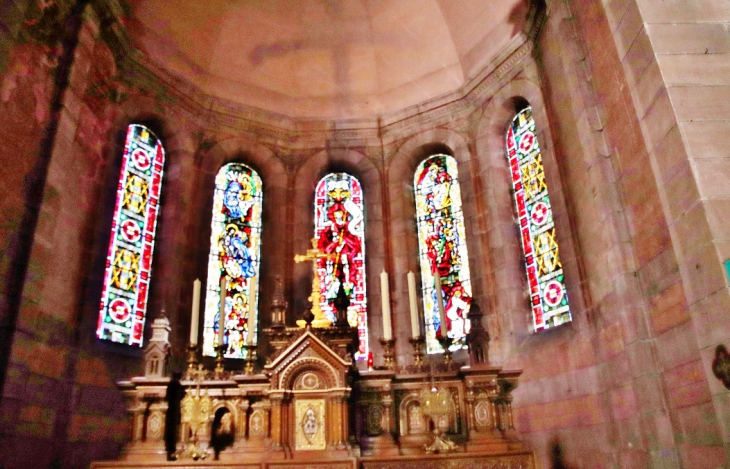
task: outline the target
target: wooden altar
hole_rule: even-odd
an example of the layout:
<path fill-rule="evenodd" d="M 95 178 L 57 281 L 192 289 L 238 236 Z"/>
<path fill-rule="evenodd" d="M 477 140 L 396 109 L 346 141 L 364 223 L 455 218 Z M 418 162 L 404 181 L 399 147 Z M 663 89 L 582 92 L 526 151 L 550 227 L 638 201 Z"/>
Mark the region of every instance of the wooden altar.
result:
<path fill-rule="evenodd" d="M 194 354 L 189 358 L 188 372 L 181 384 L 187 390 L 183 405 L 183 420 L 179 430 L 179 448 L 191 448 L 195 439 L 203 450 L 204 459 L 194 460 L 181 451 L 179 460 L 167 461 L 164 438 L 167 406 L 166 391 L 170 380 L 162 366 L 167 349 L 167 319 L 157 319 L 153 325 L 154 333 L 146 354 L 145 376 L 118 383 L 128 403 L 132 424 L 132 437 L 119 461 L 93 463 L 93 468 L 166 467 L 307 468 L 451 468 L 468 461 L 470 468 L 536 468 L 535 456 L 517 438 L 513 425 L 511 394 L 521 373 L 487 365 L 485 349 L 488 337 L 481 325 L 481 313 L 475 304 L 470 315 L 473 326 L 469 336 L 471 364 L 463 366 L 453 363 L 398 367 L 390 361 L 390 367 L 358 372 L 353 357 L 358 335 L 345 321 L 346 305 L 339 305 L 337 324 L 321 328 L 312 327 L 313 313 L 304 313 L 305 327 L 285 327 L 283 322 L 284 298 L 273 301 L 272 327 L 264 330 L 272 349 L 263 367 L 257 370 L 251 359 L 243 374 L 229 374 L 220 367 L 215 371 L 205 371 Z M 216 461 L 206 446 L 215 432 L 225 432 L 231 439 Z M 204 409 L 204 420 L 195 433 L 185 414 L 188 404 L 197 398 L 197 411 Z M 440 437 L 445 445 L 439 454 L 427 454 L 426 447 Z M 428 401 L 438 393 L 441 414 L 429 413 Z"/>

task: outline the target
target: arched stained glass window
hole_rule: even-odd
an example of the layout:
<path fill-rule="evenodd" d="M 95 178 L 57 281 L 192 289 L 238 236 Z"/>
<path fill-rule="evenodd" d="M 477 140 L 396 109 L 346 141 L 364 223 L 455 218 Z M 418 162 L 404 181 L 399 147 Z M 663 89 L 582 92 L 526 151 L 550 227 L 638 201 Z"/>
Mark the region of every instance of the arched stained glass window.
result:
<path fill-rule="evenodd" d="M 231 163 L 222 167 L 216 176 L 211 231 L 211 243 L 208 266 L 203 335 L 203 353 L 210 356 L 215 355 L 219 335 L 221 284 L 224 277 L 226 286 L 224 308 L 224 342 L 227 346 L 224 356 L 230 358 L 246 358 L 244 346 L 248 337 L 248 329 L 253 325 L 252 341 L 256 344 L 257 300 L 260 258 L 262 199 L 262 182 L 258 174 L 248 166 L 240 163 Z"/>
<path fill-rule="evenodd" d="M 356 358 L 361 359 L 366 357 L 368 352 L 366 283 L 365 268 L 364 215 L 364 204 L 361 183 L 354 177 L 345 173 L 331 173 L 320 180 L 316 187 L 315 196 L 315 236 L 319 249 L 334 256 L 328 259 L 318 259 L 318 274 L 322 296 L 320 306 L 327 319 L 334 323 L 336 316 L 336 311 L 333 304 L 341 283 L 351 302 L 348 312 L 348 320 L 351 326 L 358 328 L 359 344 Z"/>
<path fill-rule="evenodd" d="M 465 346 L 465 337 L 471 327 L 467 317 L 472 295 L 469 267 L 457 164 L 453 157 L 439 153 L 424 160 L 417 168 L 414 179 L 421 273 L 427 347 L 428 354 L 443 351 L 435 336 L 443 334 L 435 286 L 437 271 L 440 277 L 442 297 L 444 305 L 444 319 L 447 336 L 454 339 L 452 351 Z"/>
<path fill-rule="evenodd" d="M 535 134 L 535 124 L 532 114 L 532 110 L 528 107 L 516 115 L 507 133 L 507 151 L 511 172 L 517 213 L 519 221 L 535 328 L 537 330 L 553 327 L 571 321 L 571 316 L 556 236 L 552 212 L 538 140 Z"/>
<path fill-rule="evenodd" d="M 97 338 L 133 345 L 142 346 L 155 233 L 165 154 L 159 139 L 146 127 L 139 125 L 129 125 L 127 133 L 118 186 L 105 272 L 97 330 Z"/>

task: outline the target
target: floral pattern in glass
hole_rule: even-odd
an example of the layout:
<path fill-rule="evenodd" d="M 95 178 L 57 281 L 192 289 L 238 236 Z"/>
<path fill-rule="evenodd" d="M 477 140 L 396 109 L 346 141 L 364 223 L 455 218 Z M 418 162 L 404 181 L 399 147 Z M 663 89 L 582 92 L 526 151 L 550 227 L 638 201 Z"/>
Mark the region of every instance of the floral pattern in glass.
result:
<path fill-rule="evenodd" d="M 97 329 L 97 338 L 125 344 L 142 346 L 155 234 L 165 155 L 159 139 L 146 127 L 139 125 L 129 125 L 126 137 L 107 258 Z"/>
<path fill-rule="evenodd" d="M 443 352 L 436 336 L 442 334 L 444 325 L 448 336 L 454 340 L 450 350 L 456 350 L 465 346 L 465 338 L 471 327 L 467 317 L 472 298 L 468 256 L 457 166 L 455 158 L 442 154 L 429 157 L 417 167 L 414 179 L 421 273 L 424 309 L 427 352 L 432 353 Z M 435 274 L 437 270 L 441 279 L 441 289 L 445 312 L 445 325 L 441 324 L 435 287 Z"/>
<path fill-rule="evenodd" d="M 252 282 L 256 283 L 254 291 L 258 291 L 260 259 L 262 197 L 262 181 L 256 172 L 246 165 L 239 163 L 230 163 L 221 168 L 216 176 L 211 231 L 211 243 L 208 266 L 203 335 L 203 354 L 213 356 L 218 345 L 218 332 L 220 316 L 220 288 L 222 277 L 226 279 L 224 330 L 224 342 L 227 346 L 224 356 L 228 358 L 247 358 L 244 346 L 249 326 L 256 326 L 258 297 L 250 298 Z"/>
<path fill-rule="evenodd" d="M 553 217 L 538 140 L 535 134 L 535 122 L 532 115 L 532 110 L 528 107 L 519 113 L 513 120 L 507 134 L 507 151 L 511 172 L 516 206 L 526 267 L 535 330 L 542 330 L 572 321 L 556 235 Z"/>
<path fill-rule="evenodd" d="M 327 259 L 323 258 L 317 261 L 318 274 L 322 296 L 320 306 L 327 319 L 334 322 L 336 318 L 336 311 L 333 304 L 341 283 L 351 302 L 348 312 L 348 320 L 350 325 L 358 329 L 359 343 L 356 359 L 363 359 L 367 356 L 368 350 L 364 226 L 364 204 L 361 183 L 354 177 L 345 173 L 331 173 L 320 180 L 316 187 L 315 196 L 315 236 L 319 250 L 333 256 Z"/>

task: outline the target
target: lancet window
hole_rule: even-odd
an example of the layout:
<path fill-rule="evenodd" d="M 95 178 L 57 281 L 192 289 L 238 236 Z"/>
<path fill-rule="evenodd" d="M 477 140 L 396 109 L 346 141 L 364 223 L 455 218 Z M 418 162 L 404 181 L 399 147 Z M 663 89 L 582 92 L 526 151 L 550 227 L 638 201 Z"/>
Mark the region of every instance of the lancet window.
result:
<path fill-rule="evenodd" d="M 472 296 L 464 221 L 456 160 L 449 155 L 439 154 L 430 157 L 419 164 L 414 177 L 421 274 L 427 348 L 428 354 L 443 351 L 436 337 L 445 334 L 453 339 L 452 351 L 465 346 L 465 338 L 470 326 L 467 316 Z M 437 300 L 438 296 L 443 300 L 443 323 Z M 442 290 L 440 296 L 435 288 Z"/>
<path fill-rule="evenodd" d="M 528 107 L 517 114 L 507 132 L 507 151 L 511 172 L 517 213 L 519 221 L 527 274 L 535 330 L 547 329 L 571 321 L 571 316 L 556 236 L 553 217 L 538 139 L 535 134 L 535 124 L 531 108 Z"/>
<path fill-rule="evenodd" d="M 96 334 L 98 338 L 131 345 L 142 346 L 156 227 L 165 155 L 160 140 L 145 126 L 133 124 L 128 127 L 125 143 L 106 263 L 106 267 Z"/>
<path fill-rule="evenodd" d="M 319 250 L 331 255 L 317 260 L 317 270 L 322 296 L 320 306 L 327 319 L 334 322 L 336 318 L 336 311 L 333 304 L 341 284 L 349 298 L 348 321 L 352 327 L 358 327 L 359 344 L 356 359 L 366 358 L 368 351 L 364 225 L 364 204 L 362 187 L 357 178 L 345 173 L 330 173 L 321 179 L 316 186 L 314 210 L 315 224 L 315 236 Z"/>
<path fill-rule="evenodd" d="M 211 238 L 207 280 L 203 334 L 203 354 L 214 355 L 219 339 L 221 297 L 224 298 L 223 342 L 226 346 L 224 356 L 230 358 L 245 358 L 245 346 L 247 339 L 256 344 L 256 324 L 258 316 L 257 306 L 260 258 L 262 198 L 262 182 L 256 171 L 242 163 L 231 163 L 222 167 L 216 175 L 211 230 Z M 221 285 L 226 289 L 221 295 Z M 252 327 L 252 335 L 247 331 Z"/>

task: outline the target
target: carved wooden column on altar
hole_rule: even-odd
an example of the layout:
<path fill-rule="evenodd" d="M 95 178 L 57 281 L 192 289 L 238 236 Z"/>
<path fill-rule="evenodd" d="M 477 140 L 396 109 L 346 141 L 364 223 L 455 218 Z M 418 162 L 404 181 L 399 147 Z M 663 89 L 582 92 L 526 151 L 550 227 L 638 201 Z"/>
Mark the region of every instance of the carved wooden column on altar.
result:
<path fill-rule="evenodd" d="M 518 379 L 522 372 L 520 371 L 501 371 L 498 379 L 499 387 L 499 394 L 495 399 L 496 406 L 499 410 L 499 416 L 500 428 L 504 436 L 509 443 L 510 449 L 519 449 L 524 447 L 519 438 L 515 429 L 512 410 L 512 396 L 511 392 L 516 388 Z"/>
<path fill-rule="evenodd" d="M 247 415 L 250 404 L 248 399 L 243 398 L 241 399 L 236 399 L 231 403 L 231 407 L 234 409 L 235 437 L 234 445 L 239 446 L 246 441 L 247 427 Z"/>
<path fill-rule="evenodd" d="M 394 411 L 393 380 L 396 374 L 391 370 L 379 370 L 361 374 L 359 384 L 359 392 L 360 396 L 358 408 L 360 415 L 360 420 L 364 425 L 364 432 L 362 446 L 363 453 L 368 455 L 379 456 L 398 455 L 398 448 L 393 436 L 394 430 Z"/>
<path fill-rule="evenodd" d="M 349 429 L 348 406 L 347 400 L 349 396 L 349 392 L 343 391 L 333 393 L 332 397 L 328 400 L 329 406 L 329 410 L 331 417 L 328 421 L 331 426 L 329 443 L 333 448 L 340 449 L 346 449 L 349 436 Z"/>
<path fill-rule="evenodd" d="M 284 390 L 271 391 L 268 396 L 271 403 L 271 449 L 275 451 L 282 451 L 284 448 L 283 441 L 282 428 L 285 420 L 284 397 Z"/>

